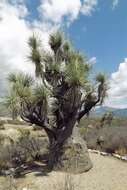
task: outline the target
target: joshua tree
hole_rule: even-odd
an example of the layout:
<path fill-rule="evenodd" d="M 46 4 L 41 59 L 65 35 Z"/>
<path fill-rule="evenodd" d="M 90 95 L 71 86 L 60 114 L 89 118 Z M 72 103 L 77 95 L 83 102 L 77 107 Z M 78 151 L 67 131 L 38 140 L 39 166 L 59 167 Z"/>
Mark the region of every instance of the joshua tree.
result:
<path fill-rule="evenodd" d="M 11 92 L 10 95 L 6 96 L 4 103 L 4 106 L 8 109 L 11 114 L 11 116 L 13 120 L 17 119 L 17 118 L 19 114 L 19 108 L 20 108 L 18 103 L 17 98 L 14 93 Z"/>
<path fill-rule="evenodd" d="M 11 74 L 9 75 L 8 80 L 11 84 L 11 88 L 9 94 L 9 95 L 4 98 L 3 105 L 11 112 L 12 118 L 13 120 L 18 119 L 16 118 L 20 115 L 21 103 L 21 96 L 26 97 L 24 96 L 29 95 L 28 92 L 28 90 L 33 81 L 32 77 L 25 75 L 21 73 L 17 74 L 19 75 Z"/>
<path fill-rule="evenodd" d="M 29 40 L 30 54 L 29 59 L 34 63 L 35 67 L 35 76 L 36 76 L 34 81 L 28 76 L 21 74 L 14 75 L 14 74 L 10 76 L 11 87 L 15 93 L 18 98 L 18 102 L 20 103 L 20 112 L 21 118 L 27 122 L 41 126 L 45 131 L 49 139 L 49 147 L 50 153 L 48 163 L 51 169 L 55 166 L 56 167 L 60 161 L 62 156 L 64 153 L 64 148 L 63 148 L 65 144 L 71 136 L 74 128 L 80 121 L 82 117 L 88 114 L 92 108 L 98 104 L 102 104 L 106 93 L 106 84 L 105 77 L 100 73 L 96 78 L 96 82 L 92 85 L 89 79 L 90 66 L 87 59 L 80 53 L 73 48 L 71 44 L 59 31 L 50 35 L 49 42 L 50 50 L 47 52 L 42 49 L 40 41 L 38 38 L 33 35 Z"/>
<path fill-rule="evenodd" d="M 102 127 L 107 124 L 109 127 L 111 124 L 114 116 L 112 111 L 111 113 L 110 111 L 108 112 L 106 112 L 102 117 L 100 121 L 100 126 Z"/>

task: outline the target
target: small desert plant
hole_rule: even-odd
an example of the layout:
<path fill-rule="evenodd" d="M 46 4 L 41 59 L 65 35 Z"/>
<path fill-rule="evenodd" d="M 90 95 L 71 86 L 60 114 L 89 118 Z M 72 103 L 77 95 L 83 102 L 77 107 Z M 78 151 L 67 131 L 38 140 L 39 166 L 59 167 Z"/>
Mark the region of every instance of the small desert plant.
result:
<path fill-rule="evenodd" d="M 27 158 L 27 161 L 30 161 L 38 159 L 39 156 L 41 156 L 42 151 L 42 147 L 43 149 L 46 145 L 46 141 L 41 138 L 36 137 L 31 135 L 29 130 L 25 129 L 26 130 L 22 129 L 23 130 L 19 129 L 20 133 L 21 134 L 19 139 L 18 141 L 18 145 L 23 151 Z"/>
<path fill-rule="evenodd" d="M 2 189 L 0 190 L 19 190 L 19 188 L 17 186 L 14 178 L 13 175 L 9 174 L 11 175 L 6 176 L 5 179 L 6 180 L 4 184 L 3 185 Z"/>
<path fill-rule="evenodd" d="M 46 139 L 36 137 L 31 135 L 29 130 L 25 129 L 26 130 L 22 129 L 21 131 L 20 129 L 20 137 L 16 140 L 18 141 L 12 141 L 14 140 L 8 137 L 6 140 L 5 136 L 1 135 L 0 136 L 0 171 L 1 173 L 5 171 L 5 170 L 9 170 L 11 168 L 17 169 L 18 168 L 25 164 L 25 165 L 36 160 L 40 158 L 40 159 L 43 158 L 43 153 L 44 155 L 47 150 L 46 147 Z M 21 171 L 22 173 L 22 170 Z"/>
<path fill-rule="evenodd" d="M 117 127 L 117 126 L 115 127 L 111 125 L 110 127 L 105 126 L 102 128 L 97 128 L 89 129 L 82 135 L 85 140 L 86 140 L 88 148 L 94 149 L 98 149 L 102 151 L 109 152 L 107 153 L 112 153 L 119 152 L 120 155 L 126 155 L 127 149 L 127 130 L 126 126 L 121 126 Z M 102 140 L 100 142 L 100 137 L 103 138 L 103 143 Z"/>
<path fill-rule="evenodd" d="M 60 190 L 75 190 L 75 186 L 73 180 L 73 178 L 71 174 L 65 174 L 64 181 L 57 184 L 58 185 L 53 185 L 53 189 Z"/>
<path fill-rule="evenodd" d="M 0 137 L 0 172 L 4 169 L 8 169 L 6 168 L 11 167 L 10 158 L 11 160 L 11 156 L 10 152 L 11 154 L 10 147 L 12 146 L 9 145 L 5 145 L 4 143 L 6 139 L 6 141 L 10 141 L 10 139 L 9 138 L 5 138 L 4 135 L 1 134 Z"/>
<path fill-rule="evenodd" d="M 81 127 L 80 129 L 80 133 L 83 138 L 87 132 L 87 128 L 85 127 Z"/>
<path fill-rule="evenodd" d="M 74 186 L 73 179 L 71 175 L 69 174 L 68 173 L 65 177 L 64 185 L 63 186 L 63 190 L 74 190 L 75 189 Z M 62 189 L 61 188 L 61 190 L 62 190 Z"/>
<path fill-rule="evenodd" d="M 113 112 L 109 112 L 105 113 L 102 117 L 100 121 L 100 127 L 103 127 L 105 125 L 111 126 L 112 122 L 114 115 L 113 117 Z"/>
<path fill-rule="evenodd" d="M 1 130 L 5 129 L 4 124 L 6 123 L 4 121 L 0 120 L 0 130 Z"/>

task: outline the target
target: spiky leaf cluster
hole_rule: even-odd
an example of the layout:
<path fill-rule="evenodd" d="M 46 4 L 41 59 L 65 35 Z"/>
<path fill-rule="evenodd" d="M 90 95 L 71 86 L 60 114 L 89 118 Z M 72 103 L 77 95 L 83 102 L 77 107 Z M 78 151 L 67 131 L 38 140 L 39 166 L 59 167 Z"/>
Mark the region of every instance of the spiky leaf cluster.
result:
<path fill-rule="evenodd" d="M 35 82 L 31 77 L 27 75 L 21 74 L 12 74 L 8 77 L 16 97 L 20 103 L 23 119 L 36 124 L 45 126 L 45 123 L 50 119 L 48 107 L 52 107 L 50 99 L 54 99 L 53 104 L 53 109 L 50 109 L 50 113 L 55 119 L 56 126 L 60 129 L 64 129 L 70 118 L 73 116 L 79 120 L 92 109 L 95 105 L 99 103 L 103 103 L 106 93 L 107 89 L 106 80 L 103 74 L 99 74 L 96 78 L 97 88 L 94 87 L 91 82 L 89 77 L 89 73 L 91 68 L 86 57 L 73 48 L 72 44 L 70 42 L 61 32 L 57 31 L 49 36 L 49 51 L 44 51 L 41 44 L 39 39 L 34 35 L 29 39 L 28 44 L 30 48 L 30 52 L 29 59 L 34 63 L 35 67 L 35 71 L 36 77 Z"/>

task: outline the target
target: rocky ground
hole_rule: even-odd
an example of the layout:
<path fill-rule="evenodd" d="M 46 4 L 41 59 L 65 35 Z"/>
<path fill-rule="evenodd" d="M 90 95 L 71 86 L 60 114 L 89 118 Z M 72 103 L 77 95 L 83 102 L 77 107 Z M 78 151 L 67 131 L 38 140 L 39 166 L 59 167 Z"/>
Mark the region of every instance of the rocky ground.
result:
<path fill-rule="evenodd" d="M 110 156 L 103 156 L 98 154 L 92 153 L 90 153 L 90 156 L 93 163 L 93 168 L 89 171 L 85 173 L 78 175 L 68 175 L 64 173 L 60 172 L 55 172 L 47 173 L 43 170 L 37 170 L 33 172 L 27 174 L 20 178 L 14 179 L 9 177 L 5 177 L 1 176 L 0 179 L 0 190 L 127 190 L 127 162 L 122 161 L 114 158 Z M 30 129 L 31 133 L 39 137 L 39 136 L 43 136 L 41 131 L 37 131 L 33 130 L 33 127 L 20 125 L 11 125 L 7 124 L 6 123 L 5 128 L 6 129 L 0 130 L 0 134 L 13 138 L 17 139 L 19 135 L 17 128 L 21 128 Z M 71 189 L 65 189 L 63 185 L 68 184 L 71 186 Z"/>
<path fill-rule="evenodd" d="M 127 163 L 124 162 L 111 157 L 106 157 L 92 153 L 90 153 L 90 156 L 93 162 L 94 166 L 89 172 L 78 175 L 76 175 L 68 176 L 67 174 L 59 172 L 53 172 L 49 173 L 41 172 L 36 172 L 30 173 L 26 175 L 22 178 L 17 179 L 13 179 L 12 182 L 15 187 L 18 187 L 17 190 L 50 190 L 66 190 L 61 188 L 64 186 L 64 182 L 68 180 L 69 178 L 70 182 L 68 183 L 73 183 L 74 185 L 74 190 L 127 190 Z M 7 190 L 7 185 L 9 185 L 11 179 L 2 177 L 0 179 L 0 190 L 5 190 L 4 188 L 5 186 Z"/>

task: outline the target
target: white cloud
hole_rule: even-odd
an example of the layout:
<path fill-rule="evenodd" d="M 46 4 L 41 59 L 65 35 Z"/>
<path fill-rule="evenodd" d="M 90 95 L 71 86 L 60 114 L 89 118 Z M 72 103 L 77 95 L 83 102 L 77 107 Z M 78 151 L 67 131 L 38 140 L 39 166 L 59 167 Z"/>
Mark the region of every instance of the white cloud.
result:
<path fill-rule="evenodd" d="M 34 23 L 29 23 L 29 22 L 25 20 L 26 12 L 25 14 L 23 10 L 27 10 L 27 9 L 24 4 L 20 4 L 22 5 L 20 6 L 16 4 L 11 4 L 7 1 L 6 0 L 0 2 L 0 74 L 1 72 L 0 79 L 0 93 L 4 91 L 5 89 L 6 78 L 7 78 L 9 72 L 16 70 L 20 70 L 25 72 L 34 73 L 34 66 L 27 60 L 28 52 L 29 52 L 27 44 L 28 39 L 34 31 L 42 36 L 42 42 L 47 45 L 49 31 L 49 27 L 45 24 L 42 25 L 38 23 L 40 22 L 34 21 Z M 33 25 L 31 28 L 31 24 Z"/>
<path fill-rule="evenodd" d="M 39 6 L 39 11 L 43 19 L 48 20 L 46 21 L 50 21 L 54 23 L 61 23 L 66 16 L 68 22 L 74 21 L 77 18 L 80 11 L 81 5 L 81 1 L 79 0 L 72 0 L 74 1 L 66 0 L 42 0 L 41 3 L 40 8 Z"/>
<path fill-rule="evenodd" d="M 118 6 L 119 2 L 119 0 L 113 0 L 112 7 L 114 9 Z"/>
<path fill-rule="evenodd" d="M 119 67 L 117 72 L 113 73 L 112 72 L 111 78 L 109 82 L 110 82 L 110 87 L 108 93 L 108 97 L 106 101 L 106 105 L 112 107 L 124 108 L 127 107 L 127 71 L 126 73 L 127 69 L 127 58 L 125 58 L 124 62 L 120 63 Z"/>
<path fill-rule="evenodd" d="M 27 61 L 26 57 L 28 53 L 27 41 L 33 30 L 40 34 L 43 43 L 45 47 L 47 47 L 48 37 L 50 32 L 60 26 L 65 17 L 67 22 L 73 22 L 78 16 L 81 12 L 82 6 L 89 2 L 84 1 L 84 3 L 80 0 L 67 1 L 63 0 L 41 0 L 39 10 L 40 14 L 43 18 L 39 21 L 34 19 L 31 24 L 25 17 L 30 13 L 26 6 L 26 0 L 0 0 L 0 50 L 1 48 L 0 55 L 0 74 L 1 72 L 0 80 L 0 87 L 2 92 L 5 87 L 5 79 L 10 71 L 17 70 L 21 70 L 26 72 L 28 71 L 32 73 L 34 72 L 34 66 Z M 97 60 L 93 57 L 90 61 L 94 62 Z M 94 6 L 95 4 L 93 3 L 88 5 Z M 51 22 L 56 23 L 54 27 Z"/>
<path fill-rule="evenodd" d="M 14 13 L 14 14 L 21 18 L 23 18 L 28 15 L 28 11 L 27 6 L 26 8 L 24 1 L 26 0 L 1 0 L 0 5 L 0 9 L 3 9 L 4 7 L 4 11 L 8 11 L 12 14 L 13 11 Z M 11 9 L 7 9 L 10 7 L 11 7 Z"/>
<path fill-rule="evenodd" d="M 84 2 L 81 10 L 82 14 L 86 15 L 87 16 L 91 16 L 91 15 L 95 10 L 98 4 L 98 0 L 84 0 Z"/>
<path fill-rule="evenodd" d="M 68 23 L 70 23 L 74 21 L 74 20 L 78 18 L 79 14 L 84 14 L 82 15 L 88 16 L 92 15 L 92 14 L 95 10 L 97 6 L 98 2 L 98 0 L 63 0 L 41 0 L 41 4 L 39 8 L 39 11 L 41 16 L 43 20 L 49 21 L 55 23 L 61 23 L 65 18 Z"/>
<path fill-rule="evenodd" d="M 26 0 L 0 0 L 0 74 L 1 72 L 0 79 L 0 86 L 1 92 L 5 87 L 5 79 L 10 71 L 17 70 L 22 70 L 26 72 L 34 73 L 34 66 L 27 61 L 26 57 L 28 53 L 27 41 L 33 30 L 40 34 L 43 43 L 45 47 L 47 47 L 48 37 L 50 32 L 55 29 L 60 27 L 64 20 L 64 19 L 69 23 L 73 22 L 81 13 L 87 16 L 91 15 L 97 6 L 98 0 L 40 0 L 39 12 L 40 16 L 40 21 L 36 20 L 33 20 L 32 23 L 25 19 L 29 13 L 29 11 L 26 6 Z M 92 63 L 96 63 L 96 58 L 94 57 L 90 59 Z"/>
<path fill-rule="evenodd" d="M 93 65 L 96 64 L 97 60 L 97 58 L 95 57 L 91 57 L 88 62 Z"/>
<path fill-rule="evenodd" d="M 0 24 L 0 50 L 1 48 L 0 55 L 0 68 L 2 81 L 0 85 L 4 88 L 3 82 L 4 83 L 6 76 L 7 78 L 8 72 L 12 69 L 18 69 L 23 68 L 24 64 L 24 58 L 23 60 L 26 51 L 26 47 L 24 44 L 24 43 L 28 37 L 30 32 L 25 23 L 23 19 L 20 20 L 20 10 L 14 6 L 12 6 L 6 1 L 6 3 L 4 3 L 5 1 L 1 2 L 0 3 L 0 19 L 1 17 Z"/>

